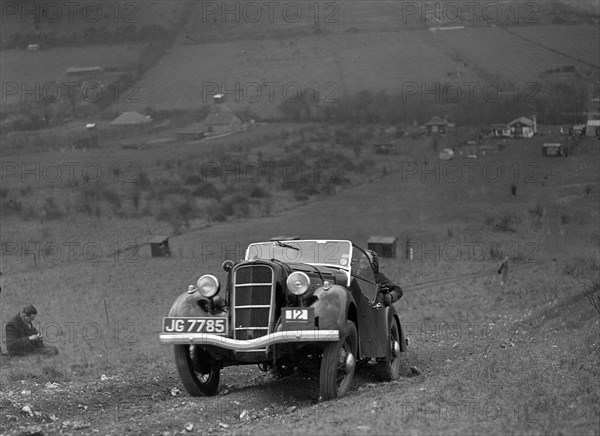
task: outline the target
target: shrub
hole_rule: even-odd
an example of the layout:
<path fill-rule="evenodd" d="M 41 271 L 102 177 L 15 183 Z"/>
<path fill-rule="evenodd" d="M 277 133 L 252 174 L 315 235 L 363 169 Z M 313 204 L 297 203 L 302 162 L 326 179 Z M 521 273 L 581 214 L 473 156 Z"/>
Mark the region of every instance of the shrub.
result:
<path fill-rule="evenodd" d="M 260 186 L 254 186 L 250 191 L 250 197 L 255 198 L 266 198 L 270 196 L 270 193 L 262 187 Z"/>
<path fill-rule="evenodd" d="M 63 218 L 65 214 L 61 207 L 57 203 L 53 197 L 48 197 L 45 201 L 41 211 L 42 211 L 42 216 L 44 220 L 57 220 Z"/>
<path fill-rule="evenodd" d="M 246 196 L 242 194 L 235 194 L 230 197 L 222 204 L 223 212 L 227 215 L 233 215 L 241 217 L 246 217 L 250 216 L 251 209 L 250 208 L 250 202 Z"/>
<path fill-rule="evenodd" d="M 542 205 L 538 203 L 534 208 L 530 209 L 529 208 L 529 213 L 532 218 L 536 219 L 540 219 L 544 216 L 545 210 L 543 206 Z"/>
<path fill-rule="evenodd" d="M 192 190 L 192 195 L 205 198 L 211 198 L 215 199 L 219 201 L 221 198 L 221 194 L 214 184 L 210 182 L 204 182 L 202 181 L 196 185 L 193 191 Z"/>
<path fill-rule="evenodd" d="M 147 189 L 150 187 L 151 183 L 150 179 L 146 172 L 140 169 L 138 173 L 134 183 L 141 189 Z"/>
<path fill-rule="evenodd" d="M 20 215 L 23 208 L 21 201 L 15 199 L 9 198 L 3 198 L 0 204 L 0 209 L 2 216 L 8 216 L 12 214 L 16 215 Z"/>
<path fill-rule="evenodd" d="M 197 174 L 192 174 L 185 176 L 184 181 L 185 184 L 192 185 L 198 185 L 204 183 L 204 180 L 202 176 Z"/>

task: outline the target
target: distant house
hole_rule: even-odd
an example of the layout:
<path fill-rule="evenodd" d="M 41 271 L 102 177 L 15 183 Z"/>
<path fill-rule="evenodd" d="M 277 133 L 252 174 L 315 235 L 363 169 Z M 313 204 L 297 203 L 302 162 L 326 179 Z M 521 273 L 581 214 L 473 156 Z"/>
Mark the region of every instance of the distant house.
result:
<path fill-rule="evenodd" d="M 492 136 L 495 137 L 510 137 L 511 135 L 511 131 L 510 127 L 506 124 L 492 124 L 490 127 L 490 131 Z"/>
<path fill-rule="evenodd" d="M 586 136 L 593 137 L 600 137 L 600 120 L 596 119 L 591 119 L 586 122 L 585 132 L 586 130 Z"/>
<path fill-rule="evenodd" d="M 205 132 L 208 135 L 214 135 L 239 132 L 241 130 L 242 122 L 234 113 L 227 111 L 220 111 L 218 112 L 214 112 L 209 114 L 203 123 L 206 129 Z"/>
<path fill-rule="evenodd" d="M 583 136 L 585 133 L 586 128 L 586 124 L 577 124 L 572 127 L 572 132 L 573 136 Z"/>
<path fill-rule="evenodd" d="M 438 134 L 445 134 L 448 129 L 448 121 L 439 117 L 440 116 L 434 116 L 431 120 L 424 124 L 428 135 L 440 133 Z"/>
<path fill-rule="evenodd" d="M 194 141 L 199 140 L 205 137 L 205 130 L 206 128 L 203 123 L 196 123 L 192 125 L 185 128 L 177 132 L 176 133 L 176 139 L 179 141 Z"/>
<path fill-rule="evenodd" d="M 442 160 L 450 160 L 454 158 L 454 151 L 448 147 L 440 152 L 439 157 Z"/>
<path fill-rule="evenodd" d="M 26 50 L 29 51 L 38 51 L 40 48 L 40 44 L 29 44 Z"/>
<path fill-rule="evenodd" d="M 508 123 L 507 126 L 510 128 L 511 136 L 514 137 L 530 138 L 537 133 L 537 124 L 535 114 L 532 119 L 522 116 Z"/>
<path fill-rule="evenodd" d="M 127 111 L 129 112 L 124 112 L 115 119 L 110 123 L 113 126 L 126 126 L 141 125 L 149 123 L 152 121 L 151 117 L 147 115 L 143 115 L 137 112 L 133 111 Z"/>

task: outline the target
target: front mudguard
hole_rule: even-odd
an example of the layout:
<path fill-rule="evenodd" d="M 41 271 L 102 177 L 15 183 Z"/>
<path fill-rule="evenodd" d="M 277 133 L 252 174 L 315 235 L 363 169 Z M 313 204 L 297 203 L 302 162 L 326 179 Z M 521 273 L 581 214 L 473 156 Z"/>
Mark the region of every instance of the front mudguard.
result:
<path fill-rule="evenodd" d="M 185 292 L 178 297 L 172 305 L 169 311 L 168 317 L 219 317 L 228 316 L 222 304 L 223 300 L 218 296 L 211 299 L 203 297 L 199 292 L 195 292 L 191 293 Z"/>
<path fill-rule="evenodd" d="M 323 287 L 317 289 L 313 295 L 318 299 L 310 306 L 314 307 L 315 313 L 315 317 L 318 318 L 318 328 L 323 330 L 334 329 L 344 331 L 351 308 L 355 306 L 354 300 L 347 289 L 339 285 L 335 285 L 326 291 Z"/>
<path fill-rule="evenodd" d="M 388 325 L 387 330 L 389 331 L 390 326 L 389 323 L 392 322 L 396 322 L 398 326 L 400 339 L 400 352 L 407 352 L 408 346 L 403 327 L 396 309 L 393 305 L 386 308 L 386 318 L 388 321 Z"/>

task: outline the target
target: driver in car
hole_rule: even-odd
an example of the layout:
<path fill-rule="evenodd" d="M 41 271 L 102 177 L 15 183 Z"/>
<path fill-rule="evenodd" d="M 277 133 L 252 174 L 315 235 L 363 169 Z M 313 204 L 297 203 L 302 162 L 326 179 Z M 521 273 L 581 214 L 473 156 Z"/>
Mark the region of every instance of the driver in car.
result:
<path fill-rule="evenodd" d="M 399 300 L 403 296 L 403 292 L 400 286 L 399 286 L 394 283 L 382 273 L 379 270 L 379 255 L 373 250 L 367 250 L 367 255 L 372 264 L 376 282 L 379 286 L 379 290 L 383 295 L 383 303 L 385 306 L 389 306 Z"/>

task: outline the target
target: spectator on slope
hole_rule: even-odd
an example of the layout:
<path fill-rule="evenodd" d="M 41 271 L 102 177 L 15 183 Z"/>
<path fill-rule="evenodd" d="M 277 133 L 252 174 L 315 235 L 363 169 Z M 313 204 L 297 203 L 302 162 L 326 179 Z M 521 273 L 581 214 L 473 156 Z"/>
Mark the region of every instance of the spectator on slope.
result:
<path fill-rule="evenodd" d="M 22 356 L 34 354 L 50 356 L 60 353 L 57 348 L 53 346 L 48 346 L 43 343 L 43 337 L 32 324 L 37 314 L 37 310 L 34 306 L 30 305 L 24 308 L 7 323 L 5 327 L 7 348 L 8 353 L 12 356 Z"/>

